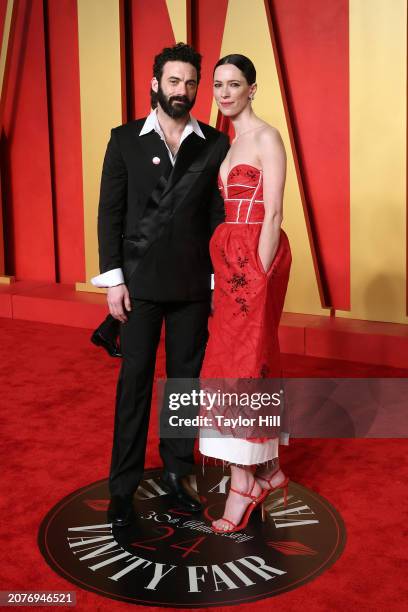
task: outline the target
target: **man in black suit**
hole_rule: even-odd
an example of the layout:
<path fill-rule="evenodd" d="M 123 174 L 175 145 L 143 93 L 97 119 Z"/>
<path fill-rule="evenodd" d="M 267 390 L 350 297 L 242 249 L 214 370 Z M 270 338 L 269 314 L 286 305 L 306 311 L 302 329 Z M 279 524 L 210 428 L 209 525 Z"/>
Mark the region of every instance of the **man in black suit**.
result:
<path fill-rule="evenodd" d="M 110 315 L 122 323 L 120 331 L 123 359 L 117 389 L 113 450 L 109 482 L 111 499 L 108 516 L 116 526 L 128 525 L 133 515 L 132 499 L 143 473 L 156 354 L 163 320 L 165 321 L 166 371 L 168 378 L 195 378 L 199 376 L 207 339 L 207 324 L 211 298 L 209 240 L 216 226 L 224 220 L 224 208 L 217 184 L 217 172 L 229 146 L 227 137 L 213 128 L 194 119 L 189 112 L 195 101 L 200 75 L 201 56 L 187 45 L 180 43 L 174 47 L 165 49 L 155 58 L 151 88 L 153 112 L 146 118 L 130 122 L 112 130 L 103 165 L 98 220 L 98 231 L 101 274 L 91 280 L 96 286 L 107 287 Z M 181 507 L 195 511 L 202 509 L 199 503 L 185 490 L 182 478 L 192 472 L 194 439 L 162 439 L 159 447 L 164 466 L 162 479 Z"/>

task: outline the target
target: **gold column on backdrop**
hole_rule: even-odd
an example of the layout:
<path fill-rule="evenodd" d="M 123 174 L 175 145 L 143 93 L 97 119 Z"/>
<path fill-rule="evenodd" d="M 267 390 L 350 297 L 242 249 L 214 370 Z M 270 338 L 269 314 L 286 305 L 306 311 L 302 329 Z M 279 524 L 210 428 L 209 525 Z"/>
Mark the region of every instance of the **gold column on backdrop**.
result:
<path fill-rule="evenodd" d="M 14 0 L 8 0 L 6 10 L 0 57 L 0 81 L 1 103 L 1 110 L 3 111 L 5 100 L 5 83 L 6 65 L 9 48 L 11 26 L 14 4 Z M 3 224 L 2 201 L 2 178 L 0 175 L 0 284 L 9 284 L 14 280 L 13 276 L 4 275 L 4 239 Z"/>
<path fill-rule="evenodd" d="M 406 190 L 407 80 L 407 0 L 349 0 L 350 55 L 350 193 L 351 207 L 350 228 L 351 250 L 351 312 L 338 312 L 338 315 L 360 319 L 406 323 Z"/>
<path fill-rule="evenodd" d="M 176 42 L 187 42 L 187 0 L 166 0 L 167 9 L 169 14 L 174 36 Z"/>
<path fill-rule="evenodd" d="M 122 124 L 120 39 L 119 0 L 78 0 L 78 20 L 81 108 L 82 153 L 84 208 L 85 253 L 86 275 L 87 281 L 99 272 L 98 261 L 97 228 L 97 215 L 99 191 L 102 163 L 111 128 Z M 88 282 L 77 282 L 76 290 L 91 291 L 97 290 Z"/>
<path fill-rule="evenodd" d="M 251 4 L 250 19 L 244 19 L 248 9 L 248 0 L 234 0 L 229 2 L 221 51 L 221 56 L 231 53 L 241 53 L 247 56 L 254 62 L 257 72 L 258 89 L 253 107 L 255 112 L 263 119 L 277 128 L 281 133 L 287 153 L 287 177 L 284 200 L 284 228 L 288 235 L 291 245 L 293 260 L 290 280 L 284 307 L 285 311 L 313 314 L 329 314 L 329 309 L 322 309 L 303 209 L 282 97 L 265 8 L 264 0 L 252 0 Z M 211 117 L 212 123 L 215 123 L 217 109 L 214 102 Z"/>

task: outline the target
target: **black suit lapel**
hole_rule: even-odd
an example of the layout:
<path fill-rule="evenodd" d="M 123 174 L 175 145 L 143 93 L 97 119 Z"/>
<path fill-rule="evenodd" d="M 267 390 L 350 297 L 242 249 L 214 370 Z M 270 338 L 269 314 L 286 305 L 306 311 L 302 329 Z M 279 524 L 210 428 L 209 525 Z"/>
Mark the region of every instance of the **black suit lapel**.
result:
<path fill-rule="evenodd" d="M 173 169 L 166 146 L 157 133 L 153 131 L 140 136 L 139 129 L 135 135 L 137 145 L 141 151 L 138 161 L 137 171 L 142 173 L 146 189 L 152 190 L 146 200 L 145 207 L 137 227 L 136 240 L 125 240 L 125 247 L 129 254 L 127 261 L 126 273 L 129 279 L 139 260 L 145 252 L 155 233 L 162 195 L 167 185 L 167 179 Z M 154 158 L 158 159 L 160 163 L 153 163 Z"/>
<path fill-rule="evenodd" d="M 172 170 L 172 166 L 166 146 L 157 132 L 153 131 L 141 136 L 137 133 L 136 138 L 138 139 L 137 144 L 143 149 L 143 157 L 144 167 L 158 182 L 161 177 L 168 178 Z M 154 163 L 153 160 L 155 158 L 159 159 L 159 163 Z"/>
<path fill-rule="evenodd" d="M 205 149 L 206 141 L 193 132 L 182 142 L 181 146 L 180 146 L 174 167 L 168 179 L 166 187 L 161 197 L 165 197 L 169 191 L 173 189 L 176 184 L 185 173 L 194 160 L 201 152 L 204 147 Z"/>

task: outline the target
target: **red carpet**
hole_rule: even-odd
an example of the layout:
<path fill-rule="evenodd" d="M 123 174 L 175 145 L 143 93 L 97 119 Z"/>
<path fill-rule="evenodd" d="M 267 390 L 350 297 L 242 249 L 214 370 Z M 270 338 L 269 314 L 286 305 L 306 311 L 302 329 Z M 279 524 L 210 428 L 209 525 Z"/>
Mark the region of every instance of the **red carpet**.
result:
<path fill-rule="evenodd" d="M 77 593 L 77 610 L 118 610 L 137 607 L 103 598 L 72 585 L 55 574 L 45 563 L 37 547 L 38 527 L 45 514 L 59 500 L 77 488 L 107 476 L 110 456 L 115 386 L 120 360 L 114 361 L 103 352 L 89 344 L 89 330 L 0 318 L 1 342 L 1 426 L 2 520 L 3 540 L 0 590 L 71 590 Z M 384 440 L 357 439 L 353 440 L 292 440 L 290 447 L 282 449 L 282 466 L 291 478 L 323 495 L 339 510 L 346 524 L 347 540 L 345 551 L 335 565 L 318 578 L 294 591 L 255 603 L 258 610 L 387 610 L 400 611 L 408 609 L 406 524 L 408 520 L 406 508 L 408 495 L 407 440 L 388 439 Z M 408 376 L 408 371 L 337 361 L 286 355 L 284 359 L 285 373 L 292 376 Z M 146 467 L 159 466 L 156 419 L 153 413 L 150 429 Z M 156 375 L 163 376 L 164 359 L 160 351 Z M 255 608 L 253 603 L 239 606 L 249 610 Z"/>

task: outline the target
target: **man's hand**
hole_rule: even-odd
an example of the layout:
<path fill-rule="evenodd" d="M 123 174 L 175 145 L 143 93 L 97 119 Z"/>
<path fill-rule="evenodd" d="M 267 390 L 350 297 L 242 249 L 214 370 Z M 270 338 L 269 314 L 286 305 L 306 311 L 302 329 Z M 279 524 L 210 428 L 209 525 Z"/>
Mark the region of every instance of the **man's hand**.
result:
<path fill-rule="evenodd" d="M 131 311 L 131 304 L 129 295 L 128 290 L 125 284 L 121 284 L 116 286 L 108 288 L 107 295 L 107 300 L 109 308 L 110 314 L 116 319 L 124 323 L 127 321 L 126 311 Z"/>

